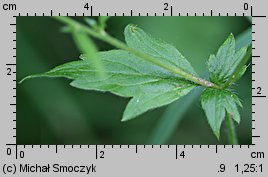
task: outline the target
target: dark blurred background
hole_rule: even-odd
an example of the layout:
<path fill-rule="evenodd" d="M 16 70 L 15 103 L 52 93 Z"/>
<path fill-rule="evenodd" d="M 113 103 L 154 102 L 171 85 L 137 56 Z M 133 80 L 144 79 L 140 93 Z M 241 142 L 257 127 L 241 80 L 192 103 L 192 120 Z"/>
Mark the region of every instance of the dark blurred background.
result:
<path fill-rule="evenodd" d="M 226 133 L 224 123 L 222 127 L 221 140 L 217 141 L 208 123 L 200 104 L 199 90 L 195 90 L 181 100 L 167 106 L 150 111 L 133 120 L 126 122 L 121 122 L 122 114 L 129 99 L 120 97 L 107 93 L 80 90 L 69 86 L 69 80 L 63 78 L 53 79 L 42 78 L 27 81 L 17 86 L 17 144 L 226 144 Z M 199 74 L 205 75 L 206 67 L 206 61 L 210 53 L 214 53 L 232 31 L 237 39 L 244 31 L 250 27 L 250 20 L 244 17 L 111 17 L 107 25 L 107 32 L 120 40 L 124 40 L 123 32 L 126 25 L 130 23 L 136 24 L 150 34 L 176 46 L 179 50 L 190 62 Z M 50 17 L 17 17 L 17 81 L 28 75 L 45 72 L 54 67 L 69 61 L 78 60 L 79 52 L 70 34 L 61 33 L 60 28 L 64 26 Z M 239 144 L 251 144 L 251 68 L 249 67 L 247 73 L 233 88 L 241 99 L 244 107 L 240 109 L 241 117 L 241 124 L 237 127 Z M 94 39 L 99 50 L 109 50 L 115 47 Z M 166 118 L 168 113 L 179 120 L 172 123 Z M 83 22 L 83 18 L 77 16 L 75 19 Z"/>

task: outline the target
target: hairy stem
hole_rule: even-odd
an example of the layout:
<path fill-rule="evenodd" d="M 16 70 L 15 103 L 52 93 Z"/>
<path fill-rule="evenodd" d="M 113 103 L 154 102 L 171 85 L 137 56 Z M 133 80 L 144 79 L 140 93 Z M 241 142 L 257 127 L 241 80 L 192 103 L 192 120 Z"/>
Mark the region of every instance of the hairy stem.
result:
<path fill-rule="evenodd" d="M 221 87 L 211 82 L 193 75 L 184 71 L 181 69 L 174 66 L 169 66 L 164 64 L 158 60 L 157 60 L 149 55 L 147 55 L 132 48 L 131 48 L 124 43 L 112 37 L 106 33 L 101 33 L 90 28 L 68 17 L 57 16 L 55 17 L 51 17 L 63 23 L 76 29 L 76 30 L 80 30 L 92 36 L 108 43 L 120 49 L 122 49 L 131 53 L 158 66 L 159 66 L 171 72 L 184 78 L 185 79 L 197 84 L 198 85 L 206 87 L 210 87 L 214 88 L 221 89 Z"/>
<path fill-rule="evenodd" d="M 237 145 L 238 143 L 237 137 L 235 129 L 233 120 L 230 114 L 228 113 L 226 113 L 226 124 L 228 136 L 229 144 L 233 145 Z"/>

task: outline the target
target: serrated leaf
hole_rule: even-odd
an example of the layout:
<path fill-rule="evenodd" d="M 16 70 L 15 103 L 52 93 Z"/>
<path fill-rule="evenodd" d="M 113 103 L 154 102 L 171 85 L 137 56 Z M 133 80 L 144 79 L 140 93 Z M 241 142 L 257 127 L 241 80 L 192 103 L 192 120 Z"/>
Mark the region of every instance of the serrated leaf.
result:
<path fill-rule="evenodd" d="M 89 59 L 89 54 L 80 56 L 82 60 L 64 64 L 53 69 L 43 74 L 35 75 L 27 77 L 23 80 L 36 77 L 65 77 L 73 80 L 71 83 L 72 86 L 82 89 L 90 90 L 94 90 L 106 92 L 107 91 L 123 97 L 133 97 L 130 101 L 124 113 L 122 121 L 126 121 L 132 119 L 141 114 L 151 109 L 166 105 L 176 100 L 190 92 L 196 85 L 191 82 L 185 80 L 165 69 L 140 58 L 126 51 L 120 50 L 111 50 L 113 51 L 99 52 L 97 57 L 103 65 L 106 70 L 105 77 L 97 77 L 96 75 L 99 71 L 97 67 L 93 67 L 93 61 Z M 127 44 L 132 48 L 151 56 L 158 60 L 162 63 L 177 67 L 194 75 L 197 75 L 190 64 L 179 52 L 176 48 L 168 44 L 159 41 L 152 38 L 139 28 L 131 26 L 127 26 L 125 30 L 125 36 Z M 84 46 L 80 45 L 80 46 L 84 51 Z M 105 22 L 106 18 L 102 20 Z"/>
<path fill-rule="evenodd" d="M 236 82 L 238 80 L 243 76 L 247 69 L 247 66 L 245 65 L 243 65 L 237 74 L 235 78 Z M 233 77 L 234 77 L 234 76 L 233 75 Z"/>
<path fill-rule="evenodd" d="M 228 38 L 226 40 L 221 46 L 218 50 L 216 55 L 210 55 L 208 62 L 208 66 L 210 78 L 211 81 L 215 83 L 220 85 L 223 84 L 231 77 L 235 70 L 246 54 L 247 50 L 247 47 L 243 47 L 236 52 L 235 45 L 235 41 L 234 37 L 231 33 Z"/>
<path fill-rule="evenodd" d="M 131 119 L 142 113 L 148 111 L 146 110 L 151 109 L 166 105 L 176 100 L 185 95 L 194 88 L 193 87 L 193 86 L 185 84 L 182 82 L 180 82 L 181 85 L 170 89 L 164 90 L 162 90 L 158 92 L 152 92 L 148 94 L 140 94 L 131 99 L 126 108 L 124 112 L 123 118 L 122 121 L 126 121 Z"/>
<path fill-rule="evenodd" d="M 231 116 L 238 124 L 240 121 L 240 116 L 237 107 L 238 104 L 241 108 L 243 106 L 242 105 L 238 98 L 235 94 L 228 90 L 222 90 L 209 88 L 204 91 L 201 96 L 201 101 L 202 107 L 204 110 L 209 123 L 213 131 L 217 138 L 219 138 L 221 125 L 226 116 L 226 112 L 231 115 Z"/>
<path fill-rule="evenodd" d="M 155 58 L 168 65 L 175 66 L 185 71 L 194 75 L 196 75 L 196 73 L 190 64 L 187 60 L 174 46 L 153 38 L 149 35 L 145 33 L 142 29 L 134 25 L 128 25 L 125 29 L 124 33 L 125 35 L 125 39 L 128 46 L 139 51 L 154 57 Z"/>
<path fill-rule="evenodd" d="M 57 67 L 43 74 L 28 77 L 28 78 L 39 77 L 65 77 L 73 80 L 70 85 L 81 89 L 92 90 L 107 92 L 107 91 L 123 97 L 133 97 L 129 103 L 124 113 L 122 121 L 126 121 L 132 119 L 141 114 L 151 109 L 166 105 L 176 100 L 190 92 L 195 86 L 190 82 L 184 80 L 170 73 L 162 68 L 141 59 L 123 50 L 111 50 L 113 51 L 101 52 L 98 53 L 98 57 L 106 69 L 106 77 L 104 78 L 97 77 L 97 69 L 92 65 L 92 61 L 87 59 L 86 55 L 80 56 L 83 60 L 67 63 Z"/>
<path fill-rule="evenodd" d="M 78 30 L 73 29 L 71 32 L 74 40 L 80 52 L 88 56 L 87 59 L 92 61 L 93 64 L 96 69 L 97 70 L 100 77 L 105 77 L 105 68 L 104 68 L 102 63 L 99 59 L 97 54 L 98 50 L 96 46 L 88 35 Z"/>

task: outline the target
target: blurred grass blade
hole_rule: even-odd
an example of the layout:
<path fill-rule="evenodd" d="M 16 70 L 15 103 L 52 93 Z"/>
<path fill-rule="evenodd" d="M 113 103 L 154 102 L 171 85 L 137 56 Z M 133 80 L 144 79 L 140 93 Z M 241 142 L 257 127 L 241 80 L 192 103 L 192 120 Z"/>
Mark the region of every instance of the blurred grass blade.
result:
<path fill-rule="evenodd" d="M 252 42 L 252 28 L 250 27 L 244 31 L 237 36 L 236 39 L 236 50 L 238 50 L 243 47 L 248 46 L 250 46 Z"/>
<path fill-rule="evenodd" d="M 168 140 L 175 130 L 179 124 L 181 120 L 182 120 L 185 113 L 193 102 L 200 96 L 202 89 L 201 87 L 198 87 L 192 91 L 193 92 L 189 94 L 180 100 L 177 101 L 168 106 L 162 117 L 160 118 L 151 135 L 148 141 L 148 144 L 164 144 Z"/>
<path fill-rule="evenodd" d="M 87 57 L 84 58 L 91 60 L 92 61 L 94 66 L 98 72 L 99 76 L 103 78 L 105 77 L 105 70 L 103 64 L 99 59 L 97 54 L 98 50 L 96 46 L 93 42 L 88 35 L 82 32 L 74 30 L 73 32 L 72 30 L 72 35 L 75 42 L 77 46 L 81 53 L 86 55 Z"/>

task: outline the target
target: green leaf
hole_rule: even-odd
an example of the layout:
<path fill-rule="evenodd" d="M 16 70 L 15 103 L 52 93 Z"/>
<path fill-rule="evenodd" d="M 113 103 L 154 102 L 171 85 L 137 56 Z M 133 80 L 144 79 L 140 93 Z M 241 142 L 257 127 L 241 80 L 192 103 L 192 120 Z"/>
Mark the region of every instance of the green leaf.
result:
<path fill-rule="evenodd" d="M 185 71 L 194 75 L 198 75 L 196 73 L 190 64 L 186 59 L 174 46 L 153 38 L 147 34 L 141 29 L 134 25 L 128 25 L 125 29 L 124 33 L 125 35 L 125 39 L 128 46 L 139 51 L 151 56 L 159 60 L 165 64 L 172 66 L 175 66 Z"/>
<path fill-rule="evenodd" d="M 163 114 L 159 119 L 148 140 L 148 144 L 152 144 L 153 145 L 158 144 L 162 144 L 167 143 L 167 141 L 175 131 L 179 128 L 180 124 L 185 116 L 184 116 L 186 112 L 194 103 L 197 99 L 201 95 L 202 87 L 196 87 L 191 93 L 184 97 L 176 101 L 169 105 L 168 106 Z"/>
<path fill-rule="evenodd" d="M 102 63 L 99 59 L 97 53 L 98 50 L 96 46 L 88 35 L 78 30 L 73 29 L 71 33 L 72 33 L 73 38 L 77 46 L 81 53 L 82 53 L 88 56 L 87 58 L 88 60 L 92 60 L 93 65 L 96 67 L 96 71 L 97 70 L 100 77 L 105 77 L 105 70 Z"/>
<path fill-rule="evenodd" d="M 63 64 L 45 73 L 27 77 L 23 80 L 36 77 L 65 77 L 73 80 L 70 85 L 81 89 L 101 91 L 105 92 L 107 91 L 123 97 L 132 97 L 125 110 L 123 116 L 122 121 L 126 121 L 132 119 L 145 112 L 151 109 L 166 105 L 182 97 L 192 90 L 196 85 L 191 82 L 184 79 L 159 66 L 153 64 L 126 51 L 120 50 L 113 50 L 105 52 L 99 52 L 97 56 L 96 56 L 103 65 L 106 70 L 105 77 L 97 77 L 97 74 L 100 68 L 94 67 L 94 60 L 89 59 L 93 56 L 87 50 L 90 43 L 87 38 L 83 38 L 82 33 L 73 33 L 79 47 L 87 53 L 79 57 L 83 60 Z M 194 75 L 197 75 L 190 64 L 179 52 L 176 48 L 168 44 L 159 41 L 152 38 L 139 28 L 130 25 L 125 28 L 125 36 L 128 46 L 153 57 L 161 62 L 173 67 L 175 66 Z M 100 18 L 103 24 L 108 18 L 102 20 Z"/>
<path fill-rule="evenodd" d="M 238 66 L 245 56 L 247 51 L 247 47 L 243 47 L 236 52 L 235 47 L 235 41 L 234 37 L 231 33 L 226 41 L 222 44 L 218 51 L 216 55 L 210 55 L 208 62 L 208 67 L 211 81 L 217 84 L 224 84 L 232 75 Z"/>
<path fill-rule="evenodd" d="M 238 123 L 240 122 L 240 116 L 237 107 L 237 105 L 241 107 L 242 107 L 242 105 L 239 99 L 235 94 L 228 90 L 223 90 L 208 88 L 202 93 L 201 97 L 201 101 L 202 107 L 204 110 L 209 123 L 214 133 L 219 140 L 220 132 L 220 128 L 222 123 L 225 118 L 226 114 L 226 112 L 230 114 L 233 119 Z"/>
<path fill-rule="evenodd" d="M 174 101 L 187 94 L 193 88 L 192 86 L 182 82 L 177 82 L 181 85 L 178 85 L 172 88 L 170 88 L 166 90 L 161 90 L 154 92 L 153 92 L 146 94 L 146 93 L 135 95 L 130 101 L 125 109 L 122 121 L 126 121 L 131 119 L 136 116 L 147 111 L 147 110 L 155 108 L 166 105 Z"/>
<path fill-rule="evenodd" d="M 188 81 L 181 79 L 162 68 L 152 64 L 125 51 L 121 50 L 113 50 L 105 52 L 99 52 L 98 57 L 106 69 L 106 74 L 105 78 L 97 77 L 97 69 L 92 65 L 92 61 L 87 59 L 87 55 L 82 55 L 80 61 L 76 61 L 64 64 L 53 69 L 43 74 L 35 75 L 27 77 L 26 79 L 37 77 L 65 77 L 74 80 L 70 84 L 77 88 L 89 90 L 93 90 L 106 92 L 107 91 L 123 97 L 133 97 L 128 104 L 124 113 L 122 121 L 126 121 L 132 119 L 145 112 L 151 109 L 166 105 L 180 98 L 185 95 L 193 89 L 195 85 Z"/>

